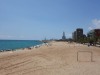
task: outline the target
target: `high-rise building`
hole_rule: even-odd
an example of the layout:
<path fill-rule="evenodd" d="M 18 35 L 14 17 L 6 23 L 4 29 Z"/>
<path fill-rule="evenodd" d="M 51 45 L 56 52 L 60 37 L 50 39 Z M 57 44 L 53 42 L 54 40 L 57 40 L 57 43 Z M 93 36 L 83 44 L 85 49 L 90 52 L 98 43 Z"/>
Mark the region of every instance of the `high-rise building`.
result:
<path fill-rule="evenodd" d="M 81 28 L 77 28 L 76 31 L 75 30 L 72 34 L 72 37 L 74 41 L 79 41 L 82 37 L 83 39 L 83 29 Z"/>
<path fill-rule="evenodd" d="M 63 32 L 62 40 L 66 40 L 65 32 Z"/>
<path fill-rule="evenodd" d="M 95 39 L 99 40 L 100 38 L 100 29 L 94 29 L 90 31 L 89 32 L 87 35 L 87 37 L 91 39 Z"/>
<path fill-rule="evenodd" d="M 77 28 L 76 31 L 76 39 L 77 41 L 82 38 L 83 38 L 83 29 L 81 28 Z"/>
<path fill-rule="evenodd" d="M 76 40 L 76 32 L 75 30 L 72 34 L 72 38 L 75 42 Z"/>

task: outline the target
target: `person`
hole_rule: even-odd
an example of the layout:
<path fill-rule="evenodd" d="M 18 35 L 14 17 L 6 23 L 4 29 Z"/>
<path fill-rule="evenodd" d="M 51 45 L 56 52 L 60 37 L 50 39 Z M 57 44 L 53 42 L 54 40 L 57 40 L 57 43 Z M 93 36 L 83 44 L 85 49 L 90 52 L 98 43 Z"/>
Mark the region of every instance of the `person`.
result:
<path fill-rule="evenodd" d="M 88 48 L 90 45 L 90 43 L 88 43 Z"/>

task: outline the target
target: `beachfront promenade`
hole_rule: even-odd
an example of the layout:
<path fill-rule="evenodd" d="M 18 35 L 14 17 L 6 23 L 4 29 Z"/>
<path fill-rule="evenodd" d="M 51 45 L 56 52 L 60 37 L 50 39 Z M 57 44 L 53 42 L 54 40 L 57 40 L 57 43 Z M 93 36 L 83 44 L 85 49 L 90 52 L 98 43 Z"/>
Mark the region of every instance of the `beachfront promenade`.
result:
<path fill-rule="evenodd" d="M 50 46 L 44 45 L 38 48 L 34 48 L 30 50 L 28 49 L 15 51 L 3 52 L 0 53 L 0 75 L 100 75 L 100 49 L 99 47 L 95 47 L 91 46 L 89 47 L 86 45 L 78 44 L 74 43 L 60 42 L 51 42 L 52 45 Z"/>

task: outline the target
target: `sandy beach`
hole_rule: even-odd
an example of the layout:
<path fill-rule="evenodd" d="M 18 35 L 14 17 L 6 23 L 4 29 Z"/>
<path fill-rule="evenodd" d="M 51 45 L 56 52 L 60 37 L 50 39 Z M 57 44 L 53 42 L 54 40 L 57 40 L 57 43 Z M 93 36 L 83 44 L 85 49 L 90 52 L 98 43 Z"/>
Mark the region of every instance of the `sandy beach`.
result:
<path fill-rule="evenodd" d="M 89 47 L 86 45 L 78 44 L 74 43 L 60 42 L 51 42 L 52 45 L 51 46 L 47 46 L 45 45 L 38 48 L 34 48 L 30 50 L 27 49 L 23 50 L 5 52 L 1 52 L 0 55 L 0 75 L 100 75 L 100 49 L 99 47 L 95 47 L 91 46 Z"/>

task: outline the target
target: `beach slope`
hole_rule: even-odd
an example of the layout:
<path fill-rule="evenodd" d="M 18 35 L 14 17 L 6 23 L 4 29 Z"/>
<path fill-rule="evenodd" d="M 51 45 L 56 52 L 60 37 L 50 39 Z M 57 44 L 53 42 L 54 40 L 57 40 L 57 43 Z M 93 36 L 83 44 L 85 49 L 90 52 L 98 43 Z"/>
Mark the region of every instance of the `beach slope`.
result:
<path fill-rule="evenodd" d="M 52 45 L 50 46 L 45 45 L 38 48 L 32 48 L 31 50 L 29 49 L 15 51 L 3 52 L 0 53 L 0 75 L 100 75 L 100 48 L 96 47 L 89 47 L 85 45 L 73 43 L 61 42 L 51 42 Z"/>

